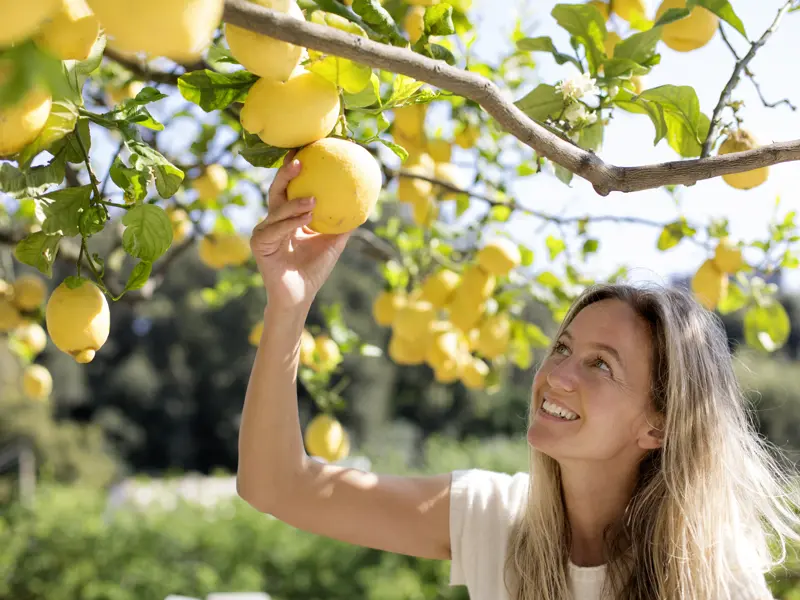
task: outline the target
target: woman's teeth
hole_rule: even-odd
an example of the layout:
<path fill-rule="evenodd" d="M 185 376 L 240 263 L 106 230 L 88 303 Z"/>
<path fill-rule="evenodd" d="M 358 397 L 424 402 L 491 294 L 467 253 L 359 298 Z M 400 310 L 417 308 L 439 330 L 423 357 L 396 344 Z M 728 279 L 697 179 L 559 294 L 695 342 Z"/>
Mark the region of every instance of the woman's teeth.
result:
<path fill-rule="evenodd" d="M 578 415 L 568 410 L 550 402 L 548 400 L 544 400 L 542 407 L 542 410 L 550 415 L 554 416 L 559 417 L 565 420 L 576 420 L 578 417 Z"/>

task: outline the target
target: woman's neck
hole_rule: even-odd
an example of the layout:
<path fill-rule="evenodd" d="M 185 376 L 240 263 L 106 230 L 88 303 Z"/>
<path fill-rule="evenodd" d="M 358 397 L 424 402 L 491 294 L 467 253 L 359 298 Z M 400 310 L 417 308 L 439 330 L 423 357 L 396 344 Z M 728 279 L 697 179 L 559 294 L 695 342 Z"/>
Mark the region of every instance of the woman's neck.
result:
<path fill-rule="evenodd" d="M 605 541 L 605 533 L 609 527 L 618 524 L 623 517 L 635 487 L 637 479 L 637 469 L 612 469 L 601 463 L 561 464 L 561 479 L 567 518 L 571 533 L 571 561 L 578 566 L 595 566 L 605 564 L 607 560 Z"/>

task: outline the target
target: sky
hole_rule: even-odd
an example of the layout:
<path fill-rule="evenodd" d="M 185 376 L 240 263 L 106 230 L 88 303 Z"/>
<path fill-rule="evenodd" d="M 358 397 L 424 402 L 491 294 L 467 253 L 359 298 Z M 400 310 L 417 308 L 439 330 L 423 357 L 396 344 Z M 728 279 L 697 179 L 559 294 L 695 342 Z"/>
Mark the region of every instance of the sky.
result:
<path fill-rule="evenodd" d="M 690 222 L 703 226 L 715 217 L 729 216 L 731 238 L 747 242 L 764 237 L 775 210 L 775 199 L 781 197 L 778 215 L 800 208 L 800 163 L 787 163 L 771 167 L 768 182 L 746 193 L 730 187 L 717 177 L 680 190 L 680 210 L 671 196 L 661 189 L 626 194 L 618 192 L 603 197 L 596 194 L 589 183 L 576 177 L 569 188 L 552 176 L 523 178 L 513 187 L 516 196 L 523 199 L 525 204 L 553 214 L 572 215 L 618 215 L 635 216 L 667 223 L 683 213 Z M 629 265 L 631 279 L 664 282 L 672 275 L 690 274 L 708 257 L 706 249 L 686 241 L 665 253 L 655 248 L 659 230 L 652 227 L 611 223 L 594 225 L 590 231 L 600 240 L 600 250 L 587 264 L 586 269 L 597 275 L 611 273 L 621 264 Z M 696 90 L 703 113 L 710 116 L 734 68 L 734 59 L 718 33 L 706 47 L 689 53 L 679 53 L 660 45 L 661 62 L 646 79 L 646 88 L 665 84 L 690 85 Z M 787 14 L 780 27 L 749 65 L 769 102 L 787 97 L 800 107 L 800 83 L 795 62 L 800 54 L 800 13 Z M 654 129 L 647 117 L 617 111 L 599 155 L 606 162 L 627 167 L 680 159 L 664 141 L 653 147 Z M 733 95 L 746 103 L 741 113 L 747 126 L 763 144 L 800 138 L 800 111 L 793 112 L 783 105 L 773 109 L 764 108 L 749 80 L 743 78 Z M 488 60 L 510 45 L 509 36 L 514 24 L 514 3 L 508 1 L 508 10 L 497 10 L 498 0 L 474 0 L 475 20 L 480 26 L 474 52 Z M 538 0 L 527 4 L 521 15 L 526 35 L 550 35 L 558 48 L 569 50 L 568 36 L 550 15 L 554 0 Z M 756 40 L 770 25 L 785 0 L 732 0 L 732 6 L 744 23 L 749 39 Z M 554 228 L 540 231 L 535 222 L 520 220 L 510 228 L 515 238 L 542 253 L 547 232 L 558 233 Z M 542 82 L 553 83 L 576 72 L 570 64 L 560 66 L 548 55 L 537 52 L 538 74 Z M 725 30 L 741 57 L 750 44 L 729 27 Z M 787 288 L 795 290 L 800 286 L 800 273 L 789 271 L 784 279 Z M 755 261 L 762 257 L 760 250 L 747 251 L 746 258 Z M 648 0 L 651 19 L 659 4 L 654 0 Z M 522 96 L 539 82 L 519 91 Z"/>

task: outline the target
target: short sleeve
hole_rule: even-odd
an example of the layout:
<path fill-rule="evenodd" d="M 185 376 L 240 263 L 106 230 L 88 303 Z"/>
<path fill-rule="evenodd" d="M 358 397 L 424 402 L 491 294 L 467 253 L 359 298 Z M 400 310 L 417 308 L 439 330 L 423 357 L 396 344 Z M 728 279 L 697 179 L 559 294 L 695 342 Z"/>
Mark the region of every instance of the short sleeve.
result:
<path fill-rule="evenodd" d="M 473 587 L 486 576 L 496 576 L 502 570 L 510 527 L 524 505 L 529 485 L 528 473 L 507 474 L 478 469 L 453 471 L 450 493 L 450 529 L 451 561 L 450 586 L 465 585 Z"/>

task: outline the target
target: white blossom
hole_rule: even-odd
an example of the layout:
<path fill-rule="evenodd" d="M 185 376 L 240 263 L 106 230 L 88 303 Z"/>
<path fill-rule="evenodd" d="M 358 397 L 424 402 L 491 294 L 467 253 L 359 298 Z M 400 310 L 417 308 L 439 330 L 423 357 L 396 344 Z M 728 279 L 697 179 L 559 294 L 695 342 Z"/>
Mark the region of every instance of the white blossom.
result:
<path fill-rule="evenodd" d="M 600 91 L 596 84 L 596 80 L 585 73 L 579 73 L 569 78 L 562 81 L 556 86 L 556 90 L 561 93 L 566 100 L 578 100 L 589 94 L 598 94 Z"/>

